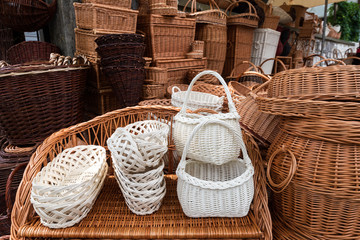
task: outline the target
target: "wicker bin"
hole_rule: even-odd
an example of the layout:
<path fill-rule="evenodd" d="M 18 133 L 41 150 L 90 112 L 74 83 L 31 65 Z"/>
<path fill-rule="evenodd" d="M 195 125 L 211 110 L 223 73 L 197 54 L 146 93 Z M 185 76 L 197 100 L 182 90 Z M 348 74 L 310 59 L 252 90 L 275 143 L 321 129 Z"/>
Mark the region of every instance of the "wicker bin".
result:
<path fill-rule="evenodd" d="M 77 123 L 82 120 L 84 89 L 89 66 L 60 66 L 44 65 L 18 66 L 20 65 L 1 69 L 0 74 L 1 81 L 0 88 L 1 93 L 0 100 L 0 125 L 5 131 L 9 142 L 14 145 L 25 145 L 34 144 L 43 140 L 52 133 L 57 130 Z"/>
<path fill-rule="evenodd" d="M 75 10 L 76 22 L 78 28 L 89 29 L 104 31 L 118 31 L 124 33 L 135 33 L 137 20 L 138 11 L 110 6 L 97 4 L 93 4 L 77 3 L 75 1 L 74 6 Z"/>
<path fill-rule="evenodd" d="M 154 58 L 152 60 L 171 58 L 185 58 L 187 53 L 191 51 L 191 44 L 194 40 L 195 34 L 195 19 L 184 18 L 176 17 L 166 17 L 159 15 L 149 15 L 145 16 L 139 16 L 138 25 L 138 30 L 143 31 L 146 35 L 147 46 L 145 56 Z"/>

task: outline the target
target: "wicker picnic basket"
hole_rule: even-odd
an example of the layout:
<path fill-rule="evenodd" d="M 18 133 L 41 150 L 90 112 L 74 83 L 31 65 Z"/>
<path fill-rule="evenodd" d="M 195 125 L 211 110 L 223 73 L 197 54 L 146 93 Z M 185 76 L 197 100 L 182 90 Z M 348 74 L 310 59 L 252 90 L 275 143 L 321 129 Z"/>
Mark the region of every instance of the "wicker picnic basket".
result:
<path fill-rule="evenodd" d="M 178 177 L 178 182 L 177 191 L 180 203 L 185 214 L 189 217 L 243 217 L 247 215 L 254 195 L 254 183 L 253 178 L 254 170 L 241 135 L 230 125 L 221 120 L 207 119 L 197 125 L 189 137 L 183 150 L 182 157 L 176 172 Z M 187 153 L 194 138 L 201 128 L 211 124 L 216 124 L 228 128 L 232 134 L 237 135 L 236 141 L 239 141 L 243 156 L 243 160 L 236 157 L 231 161 L 222 165 L 216 165 L 195 161 L 191 159 L 186 160 Z"/>
<path fill-rule="evenodd" d="M 210 8 L 211 9 L 197 12 L 196 0 L 188 0 L 186 4 L 184 6 L 183 11 L 185 12 L 187 6 L 191 3 L 190 9 L 190 13 L 187 14 L 188 17 L 192 17 L 196 19 L 196 23 L 216 24 L 225 25 L 226 25 L 226 14 L 222 11 L 220 9 L 214 0 L 208 0 L 208 4 Z"/>
<path fill-rule="evenodd" d="M 39 30 L 43 28 L 56 12 L 57 1 L 53 0 L 51 4 L 47 4 L 44 0 L 4 0 L 0 2 L 0 20 L 2 24 L 17 31 L 22 32 L 30 32 Z"/>
<path fill-rule="evenodd" d="M 65 149 L 78 145 L 79 139 L 86 144 L 100 145 L 105 147 L 107 138 L 119 127 L 124 127 L 131 123 L 144 120 L 158 120 L 173 125 L 173 117 L 179 110 L 178 108 L 161 106 L 138 106 L 118 110 L 98 117 L 94 119 L 60 131 L 54 134 L 46 140 L 38 147 L 38 151 L 33 155 L 29 165 L 25 171 L 23 180 L 19 188 L 13 210 L 11 238 L 15 240 L 22 238 L 34 239 L 40 237 L 56 238 L 60 235 L 65 238 L 110 238 L 114 239 L 127 238 L 153 238 L 156 234 L 157 238 L 169 238 L 173 239 L 182 238 L 192 239 L 197 238 L 257 238 L 272 239 L 272 227 L 271 218 L 268 207 L 268 200 L 264 175 L 264 171 L 257 146 L 249 135 L 243 134 L 244 141 L 255 170 L 254 177 L 254 195 L 253 206 L 247 216 L 242 218 L 212 218 L 190 219 L 185 216 L 180 206 L 176 192 L 177 178 L 174 174 L 174 170 L 179 160 L 174 151 L 172 131 L 170 131 L 168 153 L 168 164 L 164 167 L 167 191 L 161 207 L 158 211 L 151 215 L 139 216 L 135 215 L 129 210 L 113 175 L 108 175 L 105 180 L 104 187 L 88 216 L 72 228 L 60 229 L 50 229 L 40 224 L 40 220 L 34 213 L 30 200 L 30 193 L 32 180 L 45 164 L 49 163 L 57 154 Z M 206 230 L 199 232 L 199 228 Z M 132 226 L 128 227 L 131 221 Z"/>
<path fill-rule="evenodd" d="M 177 16 L 178 12 L 178 7 L 177 0 L 168 1 L 166 0 L 148 0 L 149 9 L 148 10 L 150 14 L 154 14 L 166 16 Z M 141 4 L 142 0 L 140 3 Z"/>
<path fill-rule="evenodd" d="M 174 58 L 186 58 L 186 53 L 190 52 L 191 44 L 194 40 L 195 34 L 195 19 L 175 17 L 166 17 L 159 15 L 155 15 L 151 15 L 139 16 L 137 28 L 146 34 L 146 51 L 145 56 L 154 58 L 153 60 L 159 59 Z"/>
<path fill-rule="evenodd" d="M 232 126 L 235 132 L 239 133 L 240 129 L 239 119 L 240 117 L 237 112 L 227 85 L 221 76 L 217 73 L 213 71 L 204 71 L 195 77 L 189 87 L 185 96 L 185 100 L 180 112 L 174 118 L 175 122 L 173 132 L 174 140 L 178 154 L 182 154 L 185 145 L 194 128 L 205 119 L 217 119 L 225 122 Z M 208 124 L 198 132 L 194 138 L 194 141 L 187 152 L 187 156 L 192 159 L 200 161 L 219 165 L 236 159 L 239 154 L 240 144 L 233 135 L 230 130 L 217 124 Z M 211 74 L 217 77 L 223 86 L 225 90 L 228 99 L 229 111 L 228 113 L 207 114 L 206 116 L 199 114 L 186 112 L 192 88 L 198 78 L 206 74 Z"/>
<path fill-rule="evenodd" d="M 281 119 L 279 116 L 273 115 L 260 111 L 257 105 L 253 95 L 249 93 L 251 93 L 250 89 L 246 89 L 246 87 L 240 83 L 236 82 L 230 82 L 229 88 L 233 90 L 234 94 L 235 95 L 246 97 L 240 101 L 236 98 L 234 98 L 234 102 L 237 110 L 240 116 L 240 124 L 244 130 L 250 134 L 264 146 L 267 147 L 273 142 L 279 131 L 279 124 Z M 253 92 L 259 95 L 266 95 L 266 85 L 263 85 L 253 91 Z"/>
<path fill-rule="evenodd" d="M 111 153 L 113 162 L 124 171 L 128 173 L 140 173 L 145 171 L 150 167 L 155 167 L 159 165 L 161 159 L 167 150 L 169 127 L 167 124 L 152 120 L 147 121 L 141 121 L 130 124 L 123 128 L 118 128 L 107 141 L 107 144 Z"/>
<path fill-rule="evenodd" d="M 357 165 L 359 148 L 358 144 L 336 143 L 326 140 L 311 139 L 306 137 L 297 136 L 287 132 L 281 131 L 273 143 L 268 152 L 268 157 L 269 161 L 267 174 L 270 185 L 274 191 L 273 204 L 274 211 L 288 224 L 315 237 L 319 237 L 322 239 L 340 239 L 345 237 L 350 239 L 358 237 L 360 217 L 357 214 L 360 206 L 359 197 L 359 189 L 357 182 L 359 170 Z M 346 221 L 342 220 L 346 215 Z"/>
<path fill-rule="evenodd" d="M 245 71 L 249 71 L 251 70 L 257 72 L 263 73 L 262 69 L 259 67 L 255 66 L 252 62 L 248 61 L 241 61 L 233 68 L 229 76 L 228 76 L 224 79 L 228 82 L 233 81 L 237 81 L 242 82 L 245 86 L 244 82 L 253 82 L 248 84 L 252 85 L 252 83 L 262 83 L 264 78 L 254 75 L 250 77 L 242 77 Z M 241 73 L 240 69 L 243 69 L 245 66 L 246 70 L 242 72 Z"/>
<path fill-rule="evenodd" d="M 63 228 L 72 226 L 81 221 L 88 213 L 91 209 L 103 185 L 107 173 L 108 167 L 106 161 L 106 152 L 104 148 L 100 146 L 90 145 L 84 145 L 66 149 L 59 154 L 46 166 L 36 175 L 32 182 L 31 196 L 30 200 L 35 210 L 40 217 L 42 224 L 50 228 Z"/>
<path fill-rule="evenodd" d="M 1 83 L 0 88 L 1 93 L 0 100 L 0 125 L 5 131 L 8 139 L 10 143 L 16 146 L 34 144 L 42 141 L 53 132 L 57 130 L 77 123 L 82 120 L 83 104 L 83 97 L 86 78 L 89 67 L 84 65 L 55 66 L 49 65 L 34 65 L 26 66 L 16 65 L 7 67 L 1 69 L 0 74 Z"/>
<path fill-rule="evenodd" d="M 48 61 L 51 53 L 60 53 L 60 49 L 56 46 L 53 44 L 45 42 L 35 41 L 25 41 L 10 47 L 7 51 L 7 60 L 10 64 L 14 65 L 15 64 L 27 63 L 37 61 Z"/>
<path fill-rule="evenodd" d="M 246 1 L 240 0 L 232 3 L 226 10 L 226 12 L 230 11 L 229 12 L 227 20 L 227 25 L 228 29 L 227 34 L 228 45 L 226 55 L 226 59 L 223 72 L 222 74 L 225 76 L 229 76 L 234 67 L 243 61 L 250 61 L 251 57 L 251 52 L 253 40 L 254 31 L 258 24 L 259 18 L 253 5 Z M 243 5 L 244 3 L 248 8 L 248 12 L 234 15 L 232 15 L 232 11 L 234 7 L 239 5 L 239 4 Z M 247 68 L 245 65 L 236 71 L 235 74 L 243 73 Z"/>
<path fill-rule="evenodd" d="M 224 97 L 220 97 L 207 93 L 206 93 L 194 91 L 190 93 L 188 102 L 187 104 L 189 109 L 192 111 L 205 108 L 213 110 L 217 112 L 221 112 L 223 105 L 223 103 Z M 178 87 L 174 86 L 172 89 L 171 102 L 172 105 L 176 107 L 182 107 L 185 101 L 185 98 L 187 91 L 181 91 Z"/>
<path fill-rule="evenodd" d="M 117 7 L 130 9 L 131 7 L 131 0 L 82 0 L 83 3 L 88 3 L 99 4 L 112 6 Z"/>
<path fill-rule="evenodd" d="M 137 20 L 138 11 L 129 9 L 116 7 L 108 5 L 87 3 L 79 3 L 75 2 L 74 4 L 76 24 L 78 28 L 87 29 L 92 29 L 96 31 L 108 31 L 108 30 L 121 32 L 124 33 L 135 33 Z"/>

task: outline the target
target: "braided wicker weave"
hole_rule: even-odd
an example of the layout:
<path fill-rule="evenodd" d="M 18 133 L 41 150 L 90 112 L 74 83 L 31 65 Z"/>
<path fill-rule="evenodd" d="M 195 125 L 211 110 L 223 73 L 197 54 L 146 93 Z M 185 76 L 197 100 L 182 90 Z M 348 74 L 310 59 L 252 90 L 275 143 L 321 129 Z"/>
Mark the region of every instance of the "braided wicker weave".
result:
<path fill-rule="evenodd" d="M 180 110 L 172 107 L 147 106 L 145 107 L 135 107 L 118 110 L 66 129 L 61 130 L 50 137 L 40 145 L 37 152 L 33 155 L 27 168 L 17 194 L 12 216 L 12 239 L 16 240 L 22 237 L 33 239 L 39 237 L 56 238 L 60 236 L 67 238 L 105 238 L 109 239 L 130 238 L 166 238 L 170 239 L 185 238 L 191 239 L 196 238 L 246 238 L 272 240 L 272 225 L 267 203 L 268 201 L 263 169 L 258 148 L 250 136 L 243 135 L 247 150 L 254 167 L 254 196 L 253 205 L 247 217 L 241 218 L 205 218 L 191 219 L 186 217 L 183 213 L 176 194 L 176 178 L 174 174 L 175 164 L 180 160 L 172 154 L 174 150 L 171 132 L 169 138 L 169 161 L 165 167 L 167 192 L 163 201 L 162 207 L 154 214 L 145 216 L 135 216 L 127 207 L 115 179 L 112 175 L 106 177 L 103 189 L 89 214 L 78 225 L 64 229 L 50 229 L 41 225 L 38 217 L 34 216 L 33 208 L 30 202 L 30 194 L 31 184 L 35 176 L 47 162 L 52 160 L 57 154 L 65 149 L 78 145 L 78 137 L 86 144 L 92 144 L 105 146 L 107 138 L 119 127 L 123 127 L 132 122 L 153 119 L 160 119 L 165 122 L 173 124 L 173 116 Z"/>

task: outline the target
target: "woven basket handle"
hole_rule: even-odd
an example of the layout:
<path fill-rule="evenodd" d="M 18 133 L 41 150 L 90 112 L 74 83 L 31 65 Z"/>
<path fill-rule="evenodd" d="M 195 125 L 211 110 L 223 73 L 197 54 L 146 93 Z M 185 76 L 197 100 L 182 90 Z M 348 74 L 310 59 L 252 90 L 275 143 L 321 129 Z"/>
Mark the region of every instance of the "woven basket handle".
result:
<path fill-rule="evenodd" d="M 342 65 L 346 65 L 343 61 L 335 59 L 323 59 L 319 61 L 312 66 L 313 67 L 315 67 L 320 64 L 320 63 L 329 61 L 333 61 L 337 63 Z"/>
<path fill-rule="evenodd" d="M 244 85 L 236 81 L 231 81 L 230 80 L 229 85 L 237 95 L 247 96 L 251 91 L 251 89 L 250 89 Z"/>
<path fill-rule="evenodd" d="M 355 59 L 360 60 L 360 58 L 355 56 L 352 56 L 350 57 L 345 58 L 341 61 L 345 61 L 351 59 Z"/>
<path fill-rule="evenodd" d="M 198 109 L 197 109 L 193 111 L 190 112 L 197 114 L 204 113 L 218 114 L 219 113 L 214 110 L 205 108 L 200 108 Z"/>
<path fill-rule="evenodd" d="M 6 201 L 7 213 L 7 214 L 9 218 L 12 210 L 12 208 L 13 206 L 11 196 L 11 185 L 14 177 L 17 172 L 26 167 L 28 163 L 27 162 L 19 164 L 13 171 L 12 171 L 8 177 L 6 184 L 5 201 Z"/>
<path fill-rule="evenodd" d="M 256 71 L 258 71 L 258 67 L 251 62 L 247 61 L 243 61 L 239 63 L 238 63 L 233 69 L 231 72 L 229 77 L 234 77 L 235 70 L 240 66 L 244 64 L 248 64 L 252 67 L 249 68 L 252 68 Z"/>
<path fill-rule="evenodd" d="M 291 151 L 283 146 L 282 147 L 282 148 L 277 149 L 270 157 L 267 168 L 266 174 L 269 184 L 268 183 L 269 186 L 274 192 L 279 193 L 285 190 L 286 188 L 290 183 L 296 172 L 297 167 L 297 163 L 296 158 L 292 151 Z M 279 183 L 275 183 L 272 179 L 270 173 L 273 161 L 274 160 L 276 155 L 281 152 L 287 152 L 290 154 L 291 158 L 291 163 L 288 175 L 287 176 L 283 181 Z M 277 187 L 280 190 L 276 190 Z"/>
<path fill-rule="evenodd" d="M 249 2 L 245 0 L 238 0 L 236 1 L 235 1 L 226 8 L 225 12 L 226 14 L 229 10 L 229 15 L 227 16 L 231 16 L 231 15 L 233 8 L 239 5 L 239 3 L 243 3 L 241 2 L 247 3 L 249 8 L 249 13 L 247 14 L 252 15 L 257 15 L 257 12 L 254 6 Z"/>
<path fill-rule="evenodd" d="M 215 76 L 220 82 L 223 86 L 228 100 L 229 112 L 236 113 L 237 113 L 236 109 L 231 97 L 231 94 L 226 83 L 219 73 L 210 70 L 206 70 L 196 75 L 191 82 L 188 88 L 186 93 L 184 102 L 182 107 L 180 111 L 180 113 L 185 113 L 187 109 L 187 104 L 189 100 L 190 96 L 190 93 L 194 85 L 198 79 L 205 75 L 209 74 Z"/>
<path fill-rule="evenodd" d="M 280 59 L 274 58 L 271 58 L 267 59 L 260 64 L 259 67 L 261 68 L 265 62 L 266 63 L 268 61 L 273 60 L 278 62 L 279 63 L 280 63 L 284 70 L 288 70 L 287 69 L 285 65 Z"/>
<path fill-rule="evenodd" d="M 196 0 L 188 0 L 186 4 L 184 6 L 183 10 L 185 13 L 186 8 L 189 4 L 191 1 L 191 13 L 195 13 L 197 11 L 196 8 Z M 212 10 L 214 9 L 214 5 L 216 10 L 221 11 L 220 9 L 214 0 L 209 0 L 208 3 L 211 11 Z"/>
<path fill-rule="evenodd" d="M 175 92 L 180 92 L 181 90 L 178 86 L 174 86 L 172 89 L 172 94 L 177 93 Z"/>
<path fill-rule="evenodd" d="M 253 171 L 252 163 L 249 157 L 243 140 L 241 130 L 239 133 L 229 124 L 223 121 L 216 119 L 206 119 L 196 126 L 191 134 L 188 138 L 184 148 L 180 162 L 177 169 L 177 174 L 179 176 L 178 171 L 182 171 L 182 174 L 186 176 L 193 184 L 198 185 L 208 185 L 205 180 L 198 179 L 192 176 L 185 172 L 186 162 L 186 156 L 190 146 L 191 141 L 197 132 L 204 126 L 208 124 L 218 124 L 223 126 L 227 128 L 237 137 L 240 142 L 240 147 L 243 154 L 243 158 L 244 162 L 248 167 L 246 171 Z M 212 185 L 205 188 L 222 189 L 228 188 L 232 186 L 224 186 L 222 182 L 222 184 L 218 184 L 217 185 L 215 181 Z M 244 177 L 242 176 L 247 174 L 245 173 L 238 177 L 232 182 L 239 182 Z M 237 184 L 232 183 L 233 186 Z M 242 160 L 237 159 L 240 161 Z"/>
<path fill-rule="evenodd" d="M 7 61 L 2 60 L 0 62 L 0 68 L 5 67 L 10 65 L 6 62 Z"/>

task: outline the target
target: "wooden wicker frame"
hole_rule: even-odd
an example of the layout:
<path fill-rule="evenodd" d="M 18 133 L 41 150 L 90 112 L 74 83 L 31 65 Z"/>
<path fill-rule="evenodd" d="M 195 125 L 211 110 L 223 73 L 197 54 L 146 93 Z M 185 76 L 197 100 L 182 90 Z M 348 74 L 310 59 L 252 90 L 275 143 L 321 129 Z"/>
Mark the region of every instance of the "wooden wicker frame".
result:
<path fill-rule="evenodd" d="M 167 192 L 162 207 L 157 213 L 146 216 L 134 216 L 127 208 L 114 178 L 110 175 L 106 178 L 104 187 L 92 210 L 86 218 L 76 226 L 71 228 L 52 230 L 39 224 L 39 218 L 35 216 L 30 201 L 30 192 L 32 180 L 38 172 L 62 150 L 82 143 L 106 146 L 106 140 L 116 128 L 133 122 L 151 118 L 163 119 L 172 123 L 173 117 L 180 110 L 172 107 L 152 106 L 139 106 L 115 111 L 69 128 L 63 129 L 49 137 L 38 147 L 37 152 L 33 155 L 25 172 L 17 194 L 12 214 L 12 223 L 11 236 L 12 240 L 27 238 L 43 237 L 48 238 L 113 238 L 203 238 L 231 238 L 272 239 L 272 225 L 267 203 L 267 193 L 264 178 L 264 170 L 259 162 L 261 157 L 256 144 L 251 137 L 244 135 L 244 140 L 255 169 L 254 179 L 255 187 L 255 192 L 252 209 L 247 217 L 241 218 L 202 218 L 194 219 L 185 217 L 176 196 L 176 178 L 173 174 L 178 160 L 172 153 L 168 155 L 169 160 L 166 168 Z M 174 145 L 169 144 L 169 153 L 175 150 Z M 169 140 L 173 139 L 170 134 Z"/>

